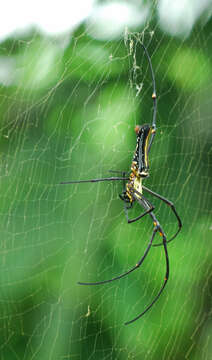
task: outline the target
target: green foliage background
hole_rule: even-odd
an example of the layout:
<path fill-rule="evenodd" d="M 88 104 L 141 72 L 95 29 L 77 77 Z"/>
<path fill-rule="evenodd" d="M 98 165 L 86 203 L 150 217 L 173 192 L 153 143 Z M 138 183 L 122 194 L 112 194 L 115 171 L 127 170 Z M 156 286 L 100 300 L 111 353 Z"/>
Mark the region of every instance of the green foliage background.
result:
<path fill-rule="evenodd" d="M 91 184 L 59 186 L 60 181 L 108 176 L 109 169 L 128 170 L 135 144 L 134 124 L 151 122 L 152 106 L 151 94 L 152 88 L 148 65 L 136 37 L 132 35 L 133 51 L 124 40 L 102 42 L 93 39 L 87 35 L 83 26 L 76 30 L 65 48 L 61 49 L 58 40 L 46 38 L 35 30 L 19 39 L 9 38 L 1 44 L 0 55 L 14 64 L 10 84 L 0 86 L 1 145 L 1 249 L 1 294 L 0 298 L 1 340 L 1 359 L 202 359 L 210 359 L 212 350 L 211 295 L 211 173 L 212 169 L 211 156 L 211 43 L 212 25 L 211 21 L 204 27 L 197 26 L 187 40 L 168 37 L 153 24 L 145 31 L 143 41 L 147 44 L 155 72 L 158 97 L 158 131 L 151 152 L 151 175 L 144 184 L 173 201 L 183 221 L 183 231 L 169 247 L 171 274 L 166 290 L 150 312 L 131 326 L 125 327 L 123 323 L 137 315 L 152 301 L 162 282 L 165 271 L 165 262 L 162 248 L 152 248 L 151 252 L 140 270 L 119 282 L 100 287 L 80 287 L 76 281 L 96 281 L 109 278 L 133 266 L 142 255 L 152 230 L 152 224 L 148 218 L 131 225 L 126 224 L 122 204 L 117 195 L 122 191 L 122 184 Z M 176 227 L 174 217 L 165 206 L 156 200 L 151 199 L 157 208 L 156 212 L 169 236 Z M 143 86 L 137 97 L 135 85 L 142 82 Z M 135 71 L 133 54 L 140 68 Z M 149 34 L 154 27 L 154 35 Z"/>

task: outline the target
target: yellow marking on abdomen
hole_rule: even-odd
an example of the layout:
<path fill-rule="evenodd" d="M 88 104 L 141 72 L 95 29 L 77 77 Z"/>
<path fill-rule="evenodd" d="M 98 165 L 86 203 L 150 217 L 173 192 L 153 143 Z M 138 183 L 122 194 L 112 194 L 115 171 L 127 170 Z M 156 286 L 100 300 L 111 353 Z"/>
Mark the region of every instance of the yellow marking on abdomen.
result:
<path fill-rule="evenodd" d="M 140 178 L 136 177 L 134 180 L 134 189 L 141 194 L 142 194 L 142 178 Z M 139 198 L 141 198 L 141 196 L 139 196 L 136 192 L 136 196 Z"/>

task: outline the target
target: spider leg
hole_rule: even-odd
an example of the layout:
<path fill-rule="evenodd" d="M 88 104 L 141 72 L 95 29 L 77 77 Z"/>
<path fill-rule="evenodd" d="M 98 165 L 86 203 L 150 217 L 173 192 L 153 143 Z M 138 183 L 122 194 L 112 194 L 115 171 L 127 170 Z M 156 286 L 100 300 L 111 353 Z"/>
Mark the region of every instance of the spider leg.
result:
<path fill-rule="evenodd" d="M 147 247 L 142 257 L 138 262 L 136 265 L 126 272 L 118 276 L 111 279 L 98 282 L 78 282 L 78 284 L 83 285 L 99 285 L 112 282 L 113 281 L 120 279 L 125 276 L 132 272 L 138 268 L 140 267 L 147 255 L 152 245 L 156 231 L 154 231 Z M 144 207 L 145 209 L 149 207 L 149 205 L 143 201 L 141 199 L 140 204 L 140 205 Z M 152 208 L 149 208 L 142 216 L 143 216 L 150 212 L 151 210 L 152 212 Z M 142 217 L 141 216 L 139 217 L 138 218 Z M 135 219 L 134 220 L 135 222 Z M 157 230 L 158 232 L 158 229 Z"/>
<path fill-rule="evenodd" d="M 131 219 L 129 219 L 128 214 L 129 207 L 126 206 L 126 201 L 124 204 L 124 209 L 126 218 L 128 223 L 132 223 L 135 222 L 149 213 L 153 211 L 155 207 L 142 195 L 142 199 L 140 199 L 137 197 L 135 197 L 136 201 L 142 206 L 145 208 L 147 208 L 147 210 L 135 218 Z M 145 202 L 147 206 L 144 205 L 144 200 Z"/>
<path fill-rule="evenodd" d="M 170 207 L 174 214 L 177 219 L 178 223 L 178 229 L 176 233 L 168 240 L 167 239 L 167 243 L 168 243 L 174 239 L 178 234 L 181 230 L 182 226 L 182 223 L 180 218 L 173 203 L 164 197 L 158 194 L 144 186 L 143 187 L 144 191 L 145 190 L 152 195 L 161 200 Z M 160 246 L 164 244 L 162 243 L 158 243 L 160 244 L 155 244 L 152 246 Z"/>
<path fill-rule="evenodd" d="M 108 178 L 100 178 L 96 179 L 82 180 L 76 180 L 64 182 L 59 183 L 65 185 L 66 184 L 81 183 L 88 183 L 99 182 L 110 181 L 125 180 L 129 180 L 129 178 L 117 177 L 110 177 Z"/>
<path fill-rule="evenodd" d="M 135 270 L 140 267 L 147 255 L 152 245 L 156 231 L 154 231 L 152 236 L 146 249 L 143 256 L 142 257 L 138 262 L 136 265 L 126 272 L 118 276 L 108 280 L 98 282 L 90 283 L 78 282 L 78 284 L 83 285 L 99 285 L 111 282 L 115 280 L 121 279 L 123 277 L 129 274 Z"/>
<path fill-rule="evenodd" d="M 140 314 L 131 320 L 125 323 L 125 325 L 131 324 L 143 316 L 154 304 L 159 298 L 163 291 L 167 283 L 169 276 L 169 259 L 168 254 L 166 237 L 164 232 L 161 226 L 157 220 L 153 212 L 151 212 L 150 215 L 152 217 L 155 227 L 153 231 L 152 240 L 153 241 L 155 234 L 156 234 L 158 230 L 163 238 L 163 244 L 166 262 L 166 272 L 165 276 L 164 281 L 158 293 L 150 305 Z"/>

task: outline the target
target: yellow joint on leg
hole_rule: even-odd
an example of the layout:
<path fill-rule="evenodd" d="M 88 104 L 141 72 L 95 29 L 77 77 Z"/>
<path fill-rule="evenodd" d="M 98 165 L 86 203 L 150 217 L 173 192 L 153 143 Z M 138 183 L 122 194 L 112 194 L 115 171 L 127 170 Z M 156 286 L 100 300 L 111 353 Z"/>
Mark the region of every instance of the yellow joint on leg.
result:
<path fill-rule="evenodd" d="M 163 236 L 162 232 L 159 232 L 160 236 L 162 236 L 163 238 Z"/>
<path fill-rule="evenodd" d="M 153 223 L 155 227 L 157 224 L 158 223 L 154 221 Z"/>
<path fill-rule="evenodd" d="M 152 95 L 152 99 L 156 99 L 156 94 L 155 91 Z"/>

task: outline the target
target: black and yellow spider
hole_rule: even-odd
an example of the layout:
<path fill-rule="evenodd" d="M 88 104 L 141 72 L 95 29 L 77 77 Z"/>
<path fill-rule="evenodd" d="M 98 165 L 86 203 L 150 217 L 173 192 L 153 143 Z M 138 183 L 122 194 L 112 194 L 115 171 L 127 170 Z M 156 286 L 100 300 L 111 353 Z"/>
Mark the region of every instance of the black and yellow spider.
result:
<path fill-rule="evenodd" d="M 81 285 L 99 285 L 109 283 L 115 280 L 117 280 L 127 275 L 140 267 L 147 255 L 151 247 L 155 236 L 158 231 L 162 238 L 162 243 L 152 245 L 154 246 L 163 245 L 166 262 L 166 271 L 164 281 L 157 295 L 148 307 L 140 314 L 124 324 L 127 325 L 135 321 L 144 315 L 153 305 L 159 298 L 167 283 L 169 276 L 169 261 L 167 247 L 167 243 L 173 240 L 181 230 L 182 224 L 181 220 L 172 202 L 144 186 L 142 182 L 149 174 L 149 168 L 148 157 L 154 138 L 156 131 L 156 114 L 157 108 L 156 89 L 155 78 L 150 57 L 145 46 L 141 42 L 141 45 L 147 57 L 151 72 L 153 87 L 153 92 L 152 96 L 153 102 L 153 116 L 152 125 L 147 124 L 140 126 L 136 126 L 135 130 L 137 137 L 136 149 L 135 150 L 131 166 L 130 174 L 127 176 L 127 172 L 116 171 L 112 171 L 122 176 L 118 177 L 114 177 L 63 182 L 60 184 L 86 183 L 91 182 L 118 181 L 123 181 L 123 192 L 119 195 L 121 200 L 124 202 L 124 209 L 127 221 L 129 223 L 135 222 L 148 214 L 151 218 L 154 226 L 152 235 L 144 254 L 134 267 L 122 274 L 111 279 L 98 282 L 77 282 Z M 146 192 L 161 200 L 170 207 L 177 219 L 178 223 L 178 230 L 168 241 L 163 229 L 156 217 L 153 211 L 154 207 L 144 195 L 145 191 Z M 129 220 L 128 211 L 136 201 L 144 210 L 140 215 L 132 219 Z"/>

